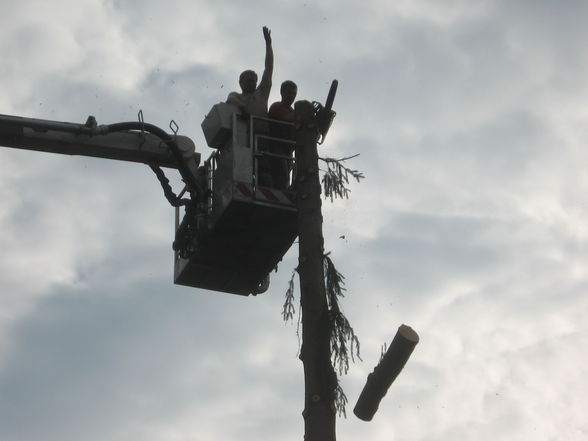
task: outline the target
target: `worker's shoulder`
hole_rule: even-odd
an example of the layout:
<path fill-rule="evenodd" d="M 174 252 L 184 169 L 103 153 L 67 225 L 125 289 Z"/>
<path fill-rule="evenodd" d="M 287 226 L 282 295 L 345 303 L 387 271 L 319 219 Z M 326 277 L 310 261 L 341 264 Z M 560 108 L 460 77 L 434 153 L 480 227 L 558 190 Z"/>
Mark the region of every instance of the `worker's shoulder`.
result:
<path fill-rule="evenodd" d="M 243 98 L 243 94 L 240 93 L 235 91 L 233 91 L 228 94 L 228 99 L 241 99 Z"/>
<path fill-rule="evenodd" d="M 280 101 L 277 101 L 272 104 L 271 105 L 268 112 L 268 116 L 273 117 L 277 119 L 279 119 L 292 112 L 293 110 L 292 108 L 286 105 Z"/>

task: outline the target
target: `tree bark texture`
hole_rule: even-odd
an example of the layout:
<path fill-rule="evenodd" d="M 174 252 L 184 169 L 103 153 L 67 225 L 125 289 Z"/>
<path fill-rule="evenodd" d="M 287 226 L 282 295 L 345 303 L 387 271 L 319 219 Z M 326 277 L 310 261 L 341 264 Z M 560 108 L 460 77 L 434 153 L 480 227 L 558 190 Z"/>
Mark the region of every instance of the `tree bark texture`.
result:
<path fill-rule="evenodd" d="M 322 232 L 321 189 L 319 176 L 317 144 L 318 135 L 312 103 L 306 101 L 300 101 L 295 104 L 296 125 L 296 183 L 298 210 L 299 260 L 298 272 L 300 279 L 302 320 L 302 344 L 300 356 L 304 367 L 305 391 L 305 404 L 303 414 L 305 425 L 304 441 L 336 441 L 336 416 L 334 402 L 337 378 L 331 362 L 330 345 L 330 328 L 323 267 L 324 241 Z"/>

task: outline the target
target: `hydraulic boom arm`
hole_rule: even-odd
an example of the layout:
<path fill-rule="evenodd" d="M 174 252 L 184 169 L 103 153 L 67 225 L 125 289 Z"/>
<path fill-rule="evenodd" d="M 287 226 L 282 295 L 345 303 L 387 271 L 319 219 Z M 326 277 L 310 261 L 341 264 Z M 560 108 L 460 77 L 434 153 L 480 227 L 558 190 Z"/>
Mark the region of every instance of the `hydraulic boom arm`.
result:
<path fill-rule="evenodd" d="M 5 115 L 0 115 L 0 146 L 62 154 L 77 155 L 152 164 L 162 167 L 179 168 L 184 166 L 193 174 L 200 161 L 200 154 L 195 152 L 195 145 L 190 138 L 183 136 L 173 137 L 178 150 L 175 154 L 163 138 L 150 133 L 146 130 L 141 130 L 141 126 L 150 126 L 140 122 L 98 126 L 94 117 L 90 116 L 85 124 L 62 122 Z M 123 125 L 136 126 L 136 130 L 125 130 L 120 127 Z M 182 159 L 179 164 L 179 155 Z"/>

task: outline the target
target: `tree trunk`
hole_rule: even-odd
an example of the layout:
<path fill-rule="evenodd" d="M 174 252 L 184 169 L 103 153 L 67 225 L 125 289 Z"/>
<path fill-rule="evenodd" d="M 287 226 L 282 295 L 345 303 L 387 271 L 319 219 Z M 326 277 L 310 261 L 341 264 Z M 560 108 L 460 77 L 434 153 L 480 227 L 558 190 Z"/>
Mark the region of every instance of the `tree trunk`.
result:
<path fill-rule="evenodd" d="M 307 101 L 298 101 L 295 106 L 297 128 L 296 143 L 296 186 L 298 202 L 299 264 L 298 269 L 300 280 L 302 316 L 302 344 L 300 356 L 304 367 L 305 391 L 305 405 L 303 413 L 305 424 L 304 441 L 336 441 L 336 417 L 334 403 L 337 378 L 331 362 L 330 345 L 330 327 L 324 277 L 321 199 L 321 189 L 319 177 L 317 145 L 318 134 L 312 104 Z"/>

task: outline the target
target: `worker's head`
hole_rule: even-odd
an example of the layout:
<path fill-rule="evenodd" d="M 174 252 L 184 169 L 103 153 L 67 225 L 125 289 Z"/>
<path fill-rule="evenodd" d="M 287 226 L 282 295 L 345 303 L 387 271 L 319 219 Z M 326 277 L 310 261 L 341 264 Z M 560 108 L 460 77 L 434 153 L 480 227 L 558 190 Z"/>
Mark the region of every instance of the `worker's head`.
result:
<path fill-rule="evenodd" d="M 257 86 L 257 74 L 252 70 L 244 70 L 240 75 L 239 79 L 239 83 L 243 93 L 251 93 L 255 91 Z"/>
<path fill-rule="evenodd" d="M 282 103 L 287 104 L 285 105 L 291 106 L 296 98 L 297 92 L 297 85 L 293 81 L 287 80 L 281 84 L 280 92 L 282 99 Z"/>

